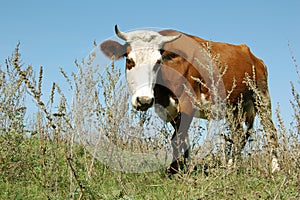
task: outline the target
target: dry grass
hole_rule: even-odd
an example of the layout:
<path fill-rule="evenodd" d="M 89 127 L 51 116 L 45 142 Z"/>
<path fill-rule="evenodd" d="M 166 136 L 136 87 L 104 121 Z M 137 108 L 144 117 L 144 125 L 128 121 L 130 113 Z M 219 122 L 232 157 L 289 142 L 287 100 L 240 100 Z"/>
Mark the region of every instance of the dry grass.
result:
<path fill-rule="evenodd" d="M 106 67 L 106 74 L 102 74 L 97 67 L 89 67 L 89 63 L 93 63 L 93 57 L 80 63 L 76 62 L 78 73 L 70 76 L 61 70 L 62 74 L 73 93 L 73 100 L 67 100 L 57 83 L 54 82 L 48 102 L 42 102 L 43 84 L 43 73 L 42 67 L 36 76 L 31 66 L 24 67 L 21 61 L 18 44 L 13 54 L 0 69 L 0 111 L 0 199 L 161 199 L 300 199 L 300 193 L 300 137 L 299 133 L 300 121 L 300 100 L 297 88 L 300 84 L 291 83 L 291 92 L 293 96 L 291 103 L 294 113 L 294 117 L 289 128 L 285 127 L 278 105 L 276 115 L 278 122 L 276 126 L 280 146 L 278 151 L 282 170 L 275 174 L 271 174 L 269 166 L 271 160 L 265 147 L 266 141 L 264 131 L 259 123 L 255 128 L 251 143 L 247 146 L 237 165 L 230 168 L 225 165 L 226 145 L 221 135 L 231 135 L 227 124 L 222 120 L 218 122 L 220 134 L 212 134 L 216 130 L 212 122 L 196 122 L 192 129 L 194 136 L 192 142 L 193 151 L 192 164 L 198 169 L 189 172 L 183 173 L 170 180 L 165 170 L 167 159 L 163 155 L 150 158 L 139 157 L 147 162 L 142 163 L 137 160 L 134 153 L 151 155 L 155 152 L 168 152 L 170 147 L 170 137 L 167 133 L 171 127 L 163 125 L 147 132 L 146 127 L 155 127 L 156 121 L 151 121 L 151 113 L 143 114 L 131 111 L 126 88 L 122 88 L 119 83 L 121 76 L 120 69 L 113 65 Z M 34 120 L 29 125 L 25 118 L 26 104 L 24 103 L 27 93 L 36 103 L 38 111 Z M 213 139 L 205 152 L 205 146 L 198 145 L 202 135 L 209 135 L 208 139 Z M 107 138 L 111 141 L 107 147 L 97 143 L 99 137 L 98 133 L 103 133 L 100 139 Z M 139 169 L 148 169 L 138 173 L 128 173 L 129 169 L 133 171 Z M 292 55 L 296 67 L 296 71 L 299 75 L 297 62 Z M 147 173 L 152 167 L 156 167 L 156 171 Z M 149 138 L 146 133 L 157 133 Z M 116 96 L 116 90 L 125 92 Z M 131 120 L 127 121 L 120 121 L 125 117 Z M 241 123 L 237 120 L 228 123 Z M 112 154 L 104 159 L 108 152 Z M 121 171 L 113 170 L 114 166 Z M 92 124 L 93 128 L 86 126 Z"/>

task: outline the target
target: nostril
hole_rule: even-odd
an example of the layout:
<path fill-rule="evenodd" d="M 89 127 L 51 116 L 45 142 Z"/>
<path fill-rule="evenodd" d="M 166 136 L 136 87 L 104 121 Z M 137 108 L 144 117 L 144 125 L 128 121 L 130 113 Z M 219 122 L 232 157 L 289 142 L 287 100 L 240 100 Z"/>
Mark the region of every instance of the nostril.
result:
<path fill-rule="evenodd" d="M 139 97 L 137 97 L 136 100 L 138 104 L 141 104 L 141 98 Z"/>
<path fill-rule="evenodd" d="M 154 102 L 154 98 L 150 98 L 150 103 L 148 104 L 152 106 Z"/>

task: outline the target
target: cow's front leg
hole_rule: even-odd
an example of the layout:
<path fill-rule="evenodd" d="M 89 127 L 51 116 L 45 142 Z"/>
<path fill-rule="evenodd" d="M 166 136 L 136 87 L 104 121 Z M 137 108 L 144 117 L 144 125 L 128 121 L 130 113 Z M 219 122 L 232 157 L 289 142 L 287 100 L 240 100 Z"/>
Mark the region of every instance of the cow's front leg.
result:
<path fill-rule="evenodd" d="M 192 120 L 192 117 L 183 113 L 180 113 L 171 123 L 175 130 L 174 131 L 171 142 L 173 151 L 173 161 L 170 166 L 169 171 L 169 173 L 174 174 L 179 172 L 183 169 L 181 168 L 186 168 L 190 159 L 190 148 L 188 132 L 189 127 Z M 183 155 L 183 162 L 181 159 Z"/>

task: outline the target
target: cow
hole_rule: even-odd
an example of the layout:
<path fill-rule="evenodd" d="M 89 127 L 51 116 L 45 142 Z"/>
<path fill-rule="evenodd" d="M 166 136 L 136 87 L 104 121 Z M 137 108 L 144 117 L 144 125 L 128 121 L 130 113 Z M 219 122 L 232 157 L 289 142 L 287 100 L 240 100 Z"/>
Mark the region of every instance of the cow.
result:
<path fill-rule="evenodd" d="M 212 119 L 205 110 L 209 107 L 214 113 L 213 106 L 220 99 L 228 106 L 236 107 L 241 102 L 244 119 L 244 124 L 248 127 L 239 147 L 243 148 L 250 135 L 255 116 L 258 115 L 266 133 L 267 138 L 273 157 L 273 171 L 279 169 L 276 151 L 278 144 L 275 127 L 272 120 L 270 95 L 268 89 L 268 76 L 267 69 L 263 61 L 252 54 L 249 47 L 245 44 L 235 45 L 226 43 L 210 41 L 175 30 L 163 30 L 159 32 L 148 30 L 139 30 L 128 32 L 122 32 L 115 24 L 115 33 L 120 39 L 125 40 L 125 45 L 113 40 L 107 40 L 100 44 L 101 51 L 112 60 L 126 58 L 126 77 L 128 85 L 132 93 L 131 103 L 134 109 L 144 112 L 155 104 L 155 110 L 164 121 L 172 124 L 174 131 L 172 138 L 173 160 L 168 171 L 173 174 L 180 171 L 179 159 L 182 155 L 185 161 L 189 159 L 189 150 L 188 131 L 193 117 Z M 245 80 L 248 75 L 254 81 L 255 91 L 249 87 Z M 238 127 L 231 127 L 231 131 L 237 131 Z M 218 96 L 213 91 L 213 87 L 217 88 Z M 233 115 L 237 117 L 238 112 L 234 111 Z M 227 117 L 219 115 L 217 118 Z M 263 102 L 257 102 L 259 98 Z"/>

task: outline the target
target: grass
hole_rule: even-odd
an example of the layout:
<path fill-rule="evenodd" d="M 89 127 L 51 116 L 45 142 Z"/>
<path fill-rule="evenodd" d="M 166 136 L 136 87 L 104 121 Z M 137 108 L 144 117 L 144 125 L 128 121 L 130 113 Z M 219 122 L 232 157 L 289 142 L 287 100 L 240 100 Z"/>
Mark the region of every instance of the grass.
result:
<path fill-rule="evenodd" d="M 294 110 L 294 120 L 290 129 L 286 128 L 280 116 L 280 106 L 276 111 L 278 122 L 277 126 L 280 145 L 279 154 L 282 170 L 274 174 L 270 173 L 270 158 L 264 148 L 264 138 L 260 127 L 255 128 L 253 148 L 251 156 L 246 155 L 242 156 L 237 165 L 231 168 L 224 166 L 222 159 L 222 152 L 218 151 L 212 156 L 201 157 L 193 156 L 193 163 L 198 169 L 194 171 L 179 174 L 170 178 L 164 167 L 153 172 L 133 173 L 113 170 L 112 166 L 105 165 L 99 160 L 87 149 L 81 134 L 86 133 L 86 127 L 80 126 L 79 120 L 84 111 L 79 109 L 66 109 L 72 106 L 61 91 L 58 84 L 54 83 L 48 103 L 41 100 L 43 72 L 42 67 L 38 73 L 34 72 L 31 66 L 24 67 L 21 62 L 18 45 L 13 54 L 0 69 L 0 84 L 1 88 L 0 103 L 0 199 L 300 199 L 300 156 L 299 127 L 300 100 L 296 85 L 292 84 L 291 91 L 294 97 L 291 101 L 291 105 Z M 85 108 L 88 112 L 95 110 L 96 116 L 100 122 L 99 129 L 106 130 L 107 136 L 115 140 L 117 144 L 125 149 L 141 152 L 146 150 L 154 152 L 154 147 L 167 144 L 168 138 L 161 135 L 155 137 L 164 139 L 144 141 L 143 137 L 136 137 L 135 141 L 128 135 L 123 135 L 114 129 L 120 125 L 114 117 L 119 111 L 114 101 L 114 89 L 120 76 L 120 71 L 112 66 L 107 67 L 107 74 L 102 77 L 96 69 L 84 68 L 84 60 L 81 64 L 76 62 L 79 73 L 69 76 L 62 71 L 62 75 L 66 78 L 66 82 L 75 93 L 75 97 L 79 103 L 89 102 Z M 26 122 L 25 116 L 26 106 L 24 102 L 27 92 L 36 103 L 38 110 L 30 125 Z M 140 116 L 136 113 L 132 113 L 133 122 L 147 121 L 147 115 Z M 90 90 L 100 84 L 99 90 L 93 90 L 93 95 L 87 97 L 85 91 Z M 107 101 L 98 101 L 102 95 Z M 205 129 L 200 129 L 200 133 L 205 134 Z M 297 70 L 297 62 L 292 55 Z M 56 100 L 55 95 L 61 97 Z"/>

